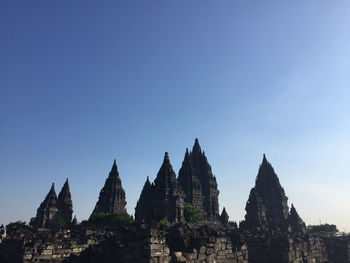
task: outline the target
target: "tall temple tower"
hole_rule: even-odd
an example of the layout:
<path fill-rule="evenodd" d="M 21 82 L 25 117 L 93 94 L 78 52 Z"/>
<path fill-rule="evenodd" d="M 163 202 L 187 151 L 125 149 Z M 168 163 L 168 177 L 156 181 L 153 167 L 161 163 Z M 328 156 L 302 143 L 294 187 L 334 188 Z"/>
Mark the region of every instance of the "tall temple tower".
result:
<path fill-rule="evenodd" d="M 38 228 L 52 228 L 65 226 L 69 226 L 72 221 L 72 212 L 73 214 L 71 195 L 70 193 L 68 179 L 67 179 L 60 192 L 57 199 L 55 190 L 55 186 L 53 182 L 49 192 L 37 210 L 37 213 L 33 225 Z"/>
<path fill-rule="evenodd" d="M 242 227 L 246 229 L 263 229 L 275 232 L 278 231 L 292 231 L 300 233 L 306 233 L 306 228 L 305 223 L 302 221 L 293 205 L 290 211 L 289 210 L 287 202 L 288 199 L 283 188 L 280 184 L 279 180 L 271 164 L 267 160 L 265 154 L 264 154 L 262 162 L 259 168 L 258 174 L 256 178 L 255 185 L 251 190 L 246 206 L 246 212 L 245 221 L 242 222 Z"/>
<path fill-rule="evenodd" d="M 67 225 L 71 224 L 72 221 L 73 207 L 72 203 L 70 190 L 69 185 L 68 178 L 67 178 L 58 196 L 57 203 L 58 212 L 59 216 L 64 222 Z"/>
<path fill-rule="evenodd" d="M 196 138 L 191 154 L 186 149 L 185 157 L 181 168 L 179 172 L 179 181 L 186 194 L 186 202 L 190 203 L 200 208 L 203 212 L 206 220 L 210 220 L 219 221 L 219 205 L 218 198 L 219 192 L 216 178 L 213 174 L 210 166 L 203 150 L 202 151 L 197 138 Z"/>
<path fill-rule="evenodd" d="M 169 159 L 168 153 L 166 151 L 162 165 L 153 184 L 150 184 L 149 179 L 147 179 L 135 209 L 135 217 L 136 221 L 146 221 L 153 220 L 158 221 L 165 218 L 170 222 L 184 222 L 184 193 L 173 169 Z"/>
<path fill-rule="evenodd" d="M 50 190 L 44 200 L 40 205 L 38 209 L 37 208 L 37 212 L 35 220 L 35 227 L 40 228 L 48 228 L 57 227 L 58 225 L 58 216 L 57 199 L 54 182 L 52 184 Z"/>
<path fill-rule="evenodd" d="M 100 212 L 109 213 L 126 213 L 126 197 L 125 192 L 122 186 L 121 179 L 120 179 L 117 167 L 116 161 L 115 159 L 112 168 L 107 179 L 106 179 L 104 187 L 101 189 L 98 200 L 92 214 Z"/>

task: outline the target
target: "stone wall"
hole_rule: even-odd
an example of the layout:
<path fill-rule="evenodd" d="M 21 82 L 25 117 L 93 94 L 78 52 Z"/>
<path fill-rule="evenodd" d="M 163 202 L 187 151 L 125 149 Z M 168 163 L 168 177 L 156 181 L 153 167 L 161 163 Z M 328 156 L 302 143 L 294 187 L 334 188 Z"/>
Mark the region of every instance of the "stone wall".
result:
<path fill-rule="evenodd" d="M 335 262 L 350 263 L 350 238 L 347 236 L 344 236 L 340 237 L 328 237 L 324 238 L 325 246 L 326 244 L 328 254 L 329 256 L 330 262 Z"/>
<path fill-rule="evenodd" d="M 0 245 L 0 262 L 63 262 L 71 255 L 79 255 L 82 251 L 86 249 L 91 245 L 99 243 L 111 233 L 104 229 L 92 230 L 94 229 L 84 229 L 79 227 L 71 230 L 70 234 L 60 230 L 39 230 L 27 228 L 19 230 L 15 232 L 9 232 L 7 237 L 4 242 Z"/>
<path fill-rule="evenodd" d="M 68 262 L 72 263 L 87 262 L 119 262 L 136 263 L 193 262 L 225 262 L 248 263 L 248 252 L 241 235 L 235 229 L 227 232 L 204 226 L 192 229 L 189 225 L 161 226 L 155 226 L 138 224 L 116 228 L 91 228 L 77 227 L 69 233 L 62 234 L 58 231 L 51 230 L 39 231 L 27 228 L 15 233 L 11 233 L 6 241 L 0 245 L 0 259 L 1 263 L 14 262 L 34 263 L 39 262 Z"/>
<path fill-rule="evenodd" d="M 151 263 L 176 262 L 187 262 L 191 263 L 204 262 L 216 262 L 227 263 L 231 262 L 240 263 L 248 263 L 248 254 L 246 245 L 242 242 L 241 237 L 236 231 L 232 230 L 226 232 L 219 229 L 210 228 L 206 226 L 195 228 L 191 228 L 187 225 L 177 225 L 167 230 L 161 231 L 158 229 L 152 229 L 152 235 L 149 246 L 150 246 Z"/>
<path fill-rule="evenodd" d="M 94 262 L 102 263 L 106 262 L 133 263 L 169 263 L 182 262 L 197 263 L 201 262 L 232 263 L 349 263 L 350 253 L 350 239 L 345 237 L 333 238 L 323 238 L 309 234 L 301 235 L 271 233 L 262 231 L 246 232 L 232 227 L 212 226 L 204 225 L 195 227 L 185 224 L 181 224 L 170 226 L 165 226 L 145 224 L 134 224 L 128 226 L 106 227 L 77 226 L 68 233 L 62 233 L 57 230 L 36 230 L 28 228 L 24 228 L 14 232 L 10 232 L 7 239 L 0 246 L 0 263 L 15 263 L 20 262 L 29 263 L 50 262 L 54 263 L 65 262 L 73 263 Z"/>
<path fill-rule="evenodd" d="M 276 234 L 272 235 L 269 233 L 261 232 L 259 233 L 249 234 L 247 238 L 247 244 L 249 255 L 249 263 L 280 263 L 284 262 L 287 263 L 291 262 L 296 263 L 314 263 L 329 262 L 328 257 L 327 250 L 322 238 L 311 235 L 306 235 Z M 341 261 L 340 261 L 336 263 L 346 263 Z"/>

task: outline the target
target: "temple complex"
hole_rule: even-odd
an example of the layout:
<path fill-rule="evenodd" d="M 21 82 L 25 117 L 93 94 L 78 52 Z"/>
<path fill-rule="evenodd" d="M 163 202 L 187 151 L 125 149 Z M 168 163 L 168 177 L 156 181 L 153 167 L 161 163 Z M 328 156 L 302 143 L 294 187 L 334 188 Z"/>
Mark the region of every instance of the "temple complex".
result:
<path fill-rule="evenodd" d="M 37 210 L 37 214 L 30 226 L 20 223 L 8 224 L 7 229 L 7 236 L 0 245 L 0 263 L 41 263 L 45 262 L 60 263 L 81 263 L 85 262 L 98 263 L 116 262 L 125 263 L 175 263 L 179 262 L 198 263 L 210 262 L 231 263 L 350 263 L 350 236 L 328 237 L 311 234 L 292 203 L 290 210 L 285 192 L 273 168 L 264 155 L 253 187 L 250 192 L 246 207 L 245 220 L 238 224 L 229 221 L 229 216 L 225 208 L 219 213 L 218 191 L 216 179 L 197 138 L 191 152 L 186 149 L 178 179 L 173 169 L 167 151 L 153 183 L 147 177 L 135 209 L 135 221 L 122 222 L 113 220 L 113 224 L 96 224 L 90 219 L 79 224 L 75 216 L 72 221 L 73 209 L 68 179 L 63 186 L 57 198 L 54 184 Z M 118 216 L 126 213 L 126 205 L 125 194 L 115 161 L 101 191 L 93 213 L 97 215 Z M 186 208 L 195 206 L 205 216 L 200 222 L 186 222 L 185 215 Z"/>

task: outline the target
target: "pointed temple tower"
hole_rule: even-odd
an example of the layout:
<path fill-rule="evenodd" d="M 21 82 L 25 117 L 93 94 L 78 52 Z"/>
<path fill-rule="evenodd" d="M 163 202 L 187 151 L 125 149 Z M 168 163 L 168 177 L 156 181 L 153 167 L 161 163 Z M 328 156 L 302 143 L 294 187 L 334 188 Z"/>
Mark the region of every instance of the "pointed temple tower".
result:
<path fill-rule="evenodd" d="M 264 155 L 262 163 L 259 169 L 254 188 L 251 190 L 246 207 L 245 225 L 249 228 L 254 228 L 258 227 L 268 229 L 275 229 L 286 230 L 286 224 L 289 214 L 289 209 L 287 203 L 287 199 L 284 190 L 281 186 L 278 178 L 273 168 Z"/>
<path fill-rule="evenodd" d="M 115 159 L 112 168 L 107 179 L 106 179 L 104 187 L 101 189 L 98 200 L 92 214 L 100 212 L 109 213 L 126 213 L 126 205 L 125 192 L 122 186 L 121 179 L 120 179 L 117 167 L 116 161 Z"/>
<path fill-rule="evenodd" d="M 204 198 L 202 195 L 202 190 L 201 183 L 199 179 L 196 174 L 196 172 L 192 165 L 191 158 L 187 148 L 186 147 L 186 151 L 183 163 L 181 168 L 179 171 L 179 175 L 178 180 L 180 183 L 186 195 L 185 200 L 186 203 L 189 203 L 198 207 L 202 209 L 203 211 L 203 202 Z"/>
<path fill-rule="evenodd" d="M 242 227 L 246 229 L 261 229 L 273 231 L 291 231 L 301 233 L 306 233 L 306 227 L 304 223 L 297 213 L 293 205 L 290 212 L 288 207 L 286 195 L 273 168 L 264 155 L 262 163 L 259 169 L 254 188 L 252 188 L 246 206 L 246 212 L 245 220 L 242 224 Z"/>
<path fill-rule="evenodd" d="M 300 233 L 303 234 L 307 233 L 307 229 L 305 224 L 298 214 L 293 204 L 291 206 L 289 217 L 289 223 L 291 227 L 292 232 L 296 233 Z"/>
<path fill-rule="evenodd" d="M 135 211 L 135 220 L 140 222 L 143 220 L 141 219 L 146 220 L 150 219 L 152 215 L 151 214 L 152 208 L 151 206 L 152 196 L 154 185 L 151 185 L 148 175 L 147 178 L 142 190 L 141 194 L 136 206 Z"/>
<path fill-rule="evenodd" d="M 186 201 L 200 208 L 203 212 L 206 219 L 218 221 L 219 219 L 219 206 L 218 199 L 219 191 L 217 185 L 216 179 L 212 172 L 211 167 L 204 153 L 201 149 L 197 137 L 196 139 L 191 153 L 186 152 L 182 166 L 179 172 L 179 181 L 186 194 Z"/>
<path fill-rule="evenodd" d="M 135 209 L 135 217 L 136 221 L 146 221 L 153 220 L 158 221 L 165 218 L 170 222 L 184 222 L 184 194 L 174 172 L 167 153 L 166 151 L 164 158 L 163 163 L 158 173 L 154 183 L 150 184 L 149 180 L 147 179 L 143 189 L 139 200 Z"/>
<path fill-rule="evenodd" d="M 38 209 L 37 208 L 37 212 L 35 220 L 35 227 L 40 228 L 49 228 L 56 227 L 57 225 L 58 213 L 58 209 L 56 205 L 57 203 L 57 197 L 56 195 L 54 183 L 53 182 L 50 190 L 44 200 L 40 205 Z"/>
<path fill-rule="evenodd" d="M 225 207 L 224 207 L 220 216 L 220 220 L 222 225 L 226 226 L 227 225 L 229 221 L 229 217 L 226 211 Z"/>
<path fill-rule="evenodd" d="M 68 178 L 67 178 L 58 196 L 57 203 L 58 213 L 60 218 L 64 220 L 65 225 L 70 225 L 72 221 L 73 208 L 72 203 L 70 190 L 69 185 Z"/>

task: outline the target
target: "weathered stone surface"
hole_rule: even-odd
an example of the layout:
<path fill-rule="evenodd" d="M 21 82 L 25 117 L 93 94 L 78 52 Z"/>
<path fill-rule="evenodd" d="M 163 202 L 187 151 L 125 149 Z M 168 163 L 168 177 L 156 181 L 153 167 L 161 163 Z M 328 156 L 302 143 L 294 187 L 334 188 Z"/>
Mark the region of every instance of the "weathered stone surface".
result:
<path fill-rule="evenodd" d="M 125 192 L 122 186 L 121 179 L 120 179 L 117 167 L 116 161 L 115 159 L 112 168 L 107 179 L 106 179 L 104 187 L 100 190 L 99 198 L 94 209 L 93 214 L 98 212 L 111 213 L 115 212 L 116 213 L 126 213 L 126 201 Z"/>

